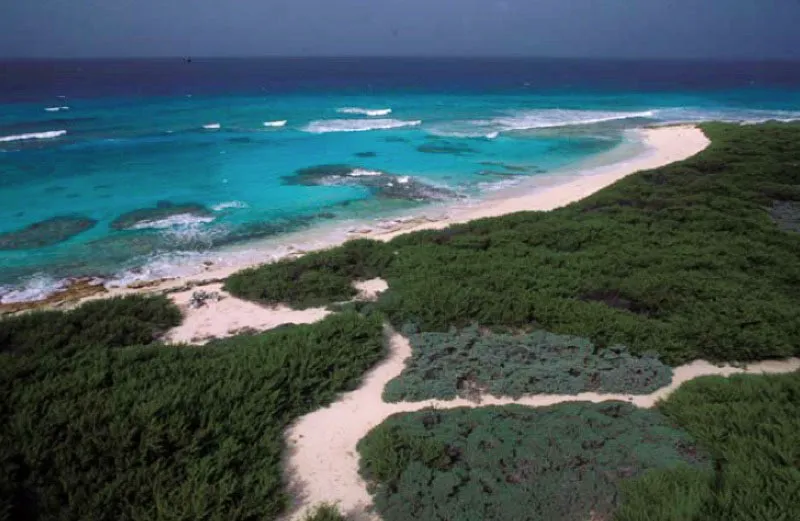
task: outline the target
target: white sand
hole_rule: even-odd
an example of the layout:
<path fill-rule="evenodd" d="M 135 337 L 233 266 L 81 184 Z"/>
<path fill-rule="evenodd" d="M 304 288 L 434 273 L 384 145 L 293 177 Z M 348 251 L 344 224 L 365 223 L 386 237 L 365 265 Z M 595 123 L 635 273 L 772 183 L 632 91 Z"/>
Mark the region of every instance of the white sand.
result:
<path fill-rule="evenodd" d="M 765 362 L 751 365 L 746 369 L 729 366 L 718 367 L 701 360 L 675 369 L 672 384 L 648 395 L 582 393 L 578 395 L 536 395 L 523 397 L 518 400 L 485 396 L 479 405 L 464 399 L 448 401 L 435 400 L 389 404 L 382 401 L 381 396 L 386 383 L 400 374 L 411 351 L 408 339 L 393 333 L 390 342 L 390 352 L 386 360 L 369 372 L 360 388 L 344 395 L 329 407 L 311 413 L 301 418 L 287 431 L 286 436 L 290 454 L 286 465 L 290 476 L 290 488 L 295 494 L 296 501 L 291 519 L 302 519 L 309 508 L 321 502 L 337 503 L 343 512 L 355 520 L 370 520 L 379 518 L 368 511 L 372 501 L 358 472 L 358 456 L 356 445 L 370 430 L 395 413 L 416 411 L 431 407 L 439 409 L 514 404 L 538 407 L 573 401 L 601 402 L 611 400 L 622 400 L 641 407 L 652 407 L 658 400 L 666 397 L 684 382 L 705 375 L 729 375 L 737 373 L 775 373 L 795 371 L 800 368 L 800 359 Z"/>
<path fill-rule="evenodd" d="M 563 176 L 559 175 L 549 176 L 545 175 L 533 177 L 531 189 L 521 195 L 514 195 L 526 191 L 524 187 L 516 187 L 469 208 L 450 211 L 447 219 L 419 224 L 399 230 L 376 234 L 373 238 L 388 240 L 400 234 L 423 229 L 441 229 L 455 223 L 461 223 L 476 219 L 499 216 L 522 211 L 549 211 L 580 200 L 604 188 L 637 171 L 652 169 L 691 157 L 706 148 L 711 143 L 699 128 L 687 125 L 641 129 L 642 141 L 647 151 L 628 160 L 590 170 L 579 175 Z"/>
<path fill-rule="evenodd" d="M 456 205 L 438 209 L 447 217 L 431 219 L 422 215 L 387 229 L 363 223 L 358 228 L 369 229 L 368 233 L 336 235 L 331 229 L 311 230 L 288 235 L 280 240 L 285 244 L 293 244 L 288 249 L 290 255 L 295 256 L 309 251 L 337 246 L 348 239 L 363 237 L 387 241 L 399 235 L 425 229 L 441 229 L 453 224 L 466 222 L 474 219 L 497 216 L 522 211 L 548 211 L 577 201 L 637 171 L 655 168 L 690 157 L 703 150 L 710 142 L 699 128 L 687 125 L 641 129 L 636 131 L 645 151 L 635 157 L 597 168 L 590 168 L 571 175 L 551 174 L 538 175 L 531 178 L 529 183 L 496 193 L 490 198 L 466 207 Z M 188 282 L 212 279 L 223 279 L 244 268 L 254 266 L 274 258 L 269 250 L 252 262 L 233 265 L 204 267 L 200 274 L 166 280 L 149 287 L 140 289 L 114 288 L 109 296 L 146 292 L 157 292 L 182 286 Z"/>
<path fill-rule="evenodd" d="M 362 281 L 358 281 L 354 283 L 354 286 L 359 292 L 357 299 L 362 300 L 368 300 L 366 301 L 376 300 L 380 294 L 388 289 L 388 285 L 386 281 L 378 278 Z"/>
<path fill-rule="evenodd" d="M 294 310 L 285 306 L 266 307 L 234 297 L 222 290 L 222 283 L 204 286 L 202 290 L 210 293 L 217 292 L 222 299 L 218 301 L 209 300 L 200 308 L 190 308 L 188 304 L 193 294 L 197 289 L 190 290 L 169 295 L 184 314 L 184 319 L 181 325 L 169 331 L 165 338 L 168 343 L 179 343 L 202 344 L 214 338 L 230 337 L 243 329 L 249 329 L 261 331 L 271 329 L 283 324 L 305 324 L 319 321 L 330 313 L 324 308 L 312 308 L 304 310 Z"/>

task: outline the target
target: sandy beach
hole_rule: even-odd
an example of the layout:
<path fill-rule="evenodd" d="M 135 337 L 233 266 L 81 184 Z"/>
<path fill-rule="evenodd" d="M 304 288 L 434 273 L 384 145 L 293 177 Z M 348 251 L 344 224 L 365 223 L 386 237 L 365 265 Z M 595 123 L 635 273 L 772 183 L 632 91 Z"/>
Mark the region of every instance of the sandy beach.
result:
<path fill-rule="evenodd" d="M 279 239 L 285 253 L 275 256 L 275 241 L 254 246 L 256 253 L 246 262 L 220 266 L 203 266 L 199 273 L 184 277 L 136 284 L 131 287 L 111 288 L 109 293 L 98 297 L 122 295 L 139 292 L 156 292 L 173 290 L 188 285 L 201 285 L 218 282 L 240 269 L 287 257 L 299 256 L 310 251 L 336 246 L 349 239 L 364 238 L 387 241 L 399 235 L 425 229 L 441 229 L 451 225 L 481 218 L 494 217 L 522 211 L 549 211 L 580 200 L 635 172 L 655 168 L 691 157 L 708 146 L 709 140 L 698 127 L 690 125 L 677 125 L 648 128 L 636 130 L 636 140 L 641 144 L 642 152 L 630 158 L 597 167 L 589 165 L 574 171 L 538 175 L 515 187 L 497 192 L 473 204 L 458 203 L 425 211 L 414 217 L 384 224 L 379 226 L 366 222 L 353 226 L 353 233 L 346 235 L 337 234 L 326 228 L 315 229 L 289 234 Z"/>

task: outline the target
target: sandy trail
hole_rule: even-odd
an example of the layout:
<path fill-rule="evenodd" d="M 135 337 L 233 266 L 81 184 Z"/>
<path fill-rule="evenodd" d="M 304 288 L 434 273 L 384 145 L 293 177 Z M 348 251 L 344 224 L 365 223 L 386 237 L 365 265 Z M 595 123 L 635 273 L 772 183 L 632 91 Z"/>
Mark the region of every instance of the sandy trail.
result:
<path fill-rule="evenodd" d="M 783 361 L 769 361 L 750 365 L 746 368 L 727 366 L 718 367 L 702 360 L 675 368 L 672 383 L 651 394 L 643 395 L 583 393 L 576 395 L 532 395 L 516 399 L 484 396 L 480 404 L 464 399 L 457 399 L 449 401 L 429 400 L 420 402 L 384 403 L 381 398 L 385 384 L 400 374 L 411 351 L 409 340 L 394 332 L 389 339 L 389 353 L 386 359 L 367 374 L 360 388 L 344 395 L 332 405 L 299 418 L 286 433 L 289 456 L 286 464 L 290 479 L 290 488 L 295 494 L 295 503 L 291 519 L 302 519 L 310 507 L 322 502 L 337 503 L 343 512 L 355 521 L 380 519 L 370 512 L 371 498 L 367 492 L 365 483 L 358 474 L 358 456 L 356 445 L 370 430 L 395 413 L 416 411 L 431 407 L 441 409 L 516 404 L 534 407 L 539 407 L 574 401 L 599 402 L 613 400 L 625 401 L 640 407 L 651 407 L 687 381 L 701 376 L 712 375 L 728 376 L 739 373 L 783 373 L 800 369 L 800 359 L 796 358 Z"/>
<path fill-rule="evenodd" d="M 207 300 L 203 306 L 193 309 L 188 305 L 196 288 L 168 295 L 181 310 L 184 316 L 182 324 L 168 332 L 164 340 L 169 343 L 203 344 L 214 338 L 223 338 L 231 336 L 243 330 L 267 330 L 286 324 L 304 324 L 316 322 L 331 313 L 324 308 L 313 308 L 302 310 L 295 310 L 285 306 L 268 307 L 237 298 L 224 291 L 221 282 L 205 286 L 201 289 L 208 293 L 217 293 L 221 300 Z"/>

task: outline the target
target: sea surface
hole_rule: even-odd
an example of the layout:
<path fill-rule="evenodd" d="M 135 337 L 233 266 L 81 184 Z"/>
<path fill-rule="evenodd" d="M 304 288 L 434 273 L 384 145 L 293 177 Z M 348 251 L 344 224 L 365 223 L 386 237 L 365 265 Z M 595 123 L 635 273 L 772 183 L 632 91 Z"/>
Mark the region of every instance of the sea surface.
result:
<path fill-rule="evenodd" d="M 628 61 L 503 59 L 193 59 L 62 61 L 21 61 L 0 63 L 0 302 L 40 298 L 76 276 L 97 277 L 109 285 L 195 272 L 207 262 L 218 264 L 253 253 L 265 240 L 277 245 L 286 234 L 318 229 L 344 234 L 354 226 L 407 217 L 455 202 L 465 204 L 535 176 L 568 171 L 612 150 L 635 150 L 632 130 L 646 125 L 717 120 L 749 122 L 800 119 L 800 63 Z"/>

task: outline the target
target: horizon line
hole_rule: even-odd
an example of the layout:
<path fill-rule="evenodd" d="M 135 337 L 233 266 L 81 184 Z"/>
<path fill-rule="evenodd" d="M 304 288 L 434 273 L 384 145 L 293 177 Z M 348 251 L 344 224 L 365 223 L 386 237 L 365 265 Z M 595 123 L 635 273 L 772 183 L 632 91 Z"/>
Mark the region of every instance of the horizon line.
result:
<path fill-rule="evenodd" d="M 186 55 L 137 56 L 0 56 L 0 62 L 25 61 L 73 61 L 84 60 L 88 61 L 121 60 L 223 60 L 268 59 L 282 60 L 353 60 L 376 59 L 452 60 L 551 60 L 616 61 L 639 62 L 648 61 L 679 62 L 800 62 L 800 57 L 767 57 L 763 58 L 743 57 L 630 57 L 568 56 L 520 55 L 409 55 L 293 55 Z"/>

